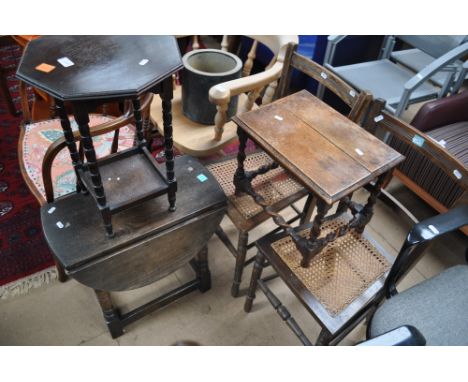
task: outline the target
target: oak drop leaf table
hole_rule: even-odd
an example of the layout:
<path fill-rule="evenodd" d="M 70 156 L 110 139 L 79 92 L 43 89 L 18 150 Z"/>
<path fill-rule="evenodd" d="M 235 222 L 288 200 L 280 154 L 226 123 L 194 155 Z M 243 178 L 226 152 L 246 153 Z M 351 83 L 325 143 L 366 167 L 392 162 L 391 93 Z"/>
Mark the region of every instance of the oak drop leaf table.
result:
<path fill-rule="evenodd" d="M 391 175 L 391 170 L 403 160 L 403 156 L 327 105 L 307 91 L 303 90 L 255 110 L 232 118 L 238 126 L 239 141 L 238 167 L 234 176 L 235 193 L 247 193 L 270 214 L 283 232 L 268 234 L 256 243 L 258 249 L 250 286 L 244 308 L 247 312 L 251 310 L 257 284 L 261 287 L 275 308 L 304 344 L 311 344 L 296 323 L 266 285 L 268 278 L 260 279 L 263 267 L 269 263 L 321 325 L 323 332 L 319 339 L 319 343 L 327 343 L 342 333 L 350 318 L 355 317 L 364 303 L 368 302 L 373 292 L 383 284 L 384 276 L 389 269 L 392 258 L 364 231 L 372 216 L 374 207 L 382 187 Z M 253 190 L 251 182 L 255 177 L 279 166 L 306 187 L 314 196 L 309 212 L 316 208 L 316 215 L 311 223 L 295 228 L 287 224 L 280 214 L 270 210 L 264 199 Z M 245 171 L 244 166 L 246 141 L 249 137 L 275 161 L 254 171 Z M 366 204 L 362 205 L 352 200 L 353 192 L 366 185 L 372 189 Z M 326 216 L 335 203 L 339 204 L 334 214 Z"/>
<path fill-rule="evenodd" d="M 121 336 L 124 326 L 194 290 L 207 291 L 211 287 L 207 255 L 207 242 L 219 225 L 227 209 L 226 197 L 215 179 L 198 161 L 187 156 L 176 158 L 176 173 L 179 184 L 177 211 L 168 212 L 166 199 L 155 198 L 125 210 L 114 216 L 114 223 L 116 234 L 114 238 L 105 237 L 100 229 L 101 217 L 91 198 L 79 193 L 68 194 L 41 208 L 41 219 L 46 240 L 57 260 L 62 266 L 67 274 L 83 284 L 95 290 L 104 315 L 105 321 L 113 338 Z M 196 273 L 196 279 L 130 312 L 122 313 L 113 305 L 109 292 L 130 290 L 145 286 L 163 278 L 189 262 Z"/>

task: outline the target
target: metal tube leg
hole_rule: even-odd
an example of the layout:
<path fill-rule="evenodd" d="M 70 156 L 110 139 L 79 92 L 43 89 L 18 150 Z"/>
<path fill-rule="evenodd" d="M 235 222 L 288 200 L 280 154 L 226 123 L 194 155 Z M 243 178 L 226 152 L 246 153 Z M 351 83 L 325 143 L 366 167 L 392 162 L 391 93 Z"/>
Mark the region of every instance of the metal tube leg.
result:
<path fill-rule="evenodd" d="M 262 273 L 265 260 L 265 256 L 259 251 L 256 256 L 250 283 L 246 299 L 244 306 L 244 311 L 248 313 L 251 311 L 252 305 L 255 298 L 255 293 L 257 286 L 258 281 L 260 278 Z"/>
<path fill-rule="evenodd" d="M 123 325 L 121 320 L 119 311 L 113 306 L 112 300 L 109 292 L 99 290 L 95 290 L 96 295 L 99 303 L 103 312 L 104 318 L 107 326 L 112 338 L 117 338 L 123 334 Z"/>
<path fill-rule="evenodd" d="M 231 293 L 232 297 L 237 297 L 239 293 L 239 289 L 242 277 L 247 250 L 248 240 L 248 232 L 244 231 L 240 231 L 238 241 L 237 252 L 233 282 L 231 289 Z"/>

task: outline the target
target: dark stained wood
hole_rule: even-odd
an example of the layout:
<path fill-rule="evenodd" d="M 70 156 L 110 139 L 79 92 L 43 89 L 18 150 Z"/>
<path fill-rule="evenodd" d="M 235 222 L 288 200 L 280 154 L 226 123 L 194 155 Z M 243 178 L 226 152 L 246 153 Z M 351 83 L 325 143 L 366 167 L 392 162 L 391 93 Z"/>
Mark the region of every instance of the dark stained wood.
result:
<path fill-rule="evenodd" d="M 212 175 L 197 161 L 189 157 L 178 157 L 176 161 L 176 173 L 181 186 L 178 209 L 174 212 L 168 211 L 166 202 L 159 198 L 146 201 L 115 216 L 116 237 L 112 239 L 104 237 L 100 232 L 102 221 L 92 199 L 82 194 L 69 194 L 41 207 L 41 218 L 46 239 L 55 256 L 68 274 L 81 283 L 95 289 L 96 295 L 101 306 L 106 324 L 112 337 L 116 338 L 123 334 L 123 328 L 155 310 L 167 305 L 195 290 L 205 292 L 211 288 L 211 278 L 208 262 L 207 242 L 219 226 L 226 210 L 226 196 Z M 168 275 L 187 263 L 191 264 L 195 272 L 195 279 L 126 313 L 122 313 L 113 305 L 110 291 L 124 291 L 141 287 L 154 282 Z M 197 177 L 203 174 L 206 180 Z"/>
<path fill-rule="evenodd" d="M 378 297 L 378 292 L 382 290 L 387 273 L 383 275 L 379 278 L 366 290 L 344 310 L 336 316 L 332 316 L 308 289 L 303 284 L 300 280 L 274 251 L 271 247 L 272 243 L 277 241 L 286 236 L 282 231 L 281 233 L 266 236 L 257 242 L 257 248 L 259 252 L 269 263 L 275 270 L 288 287 L 305 307 L 319 323 L 322 327 L 326 328 L 333 336 L 337 336 L 342 330 L 352 328 L 351 322 L 360 317 L 362 310 L 370 305 L 374 299 Z M 389 253 L 364 230 L 363 237 L 366 239 L 392 264 L 395 260 Z M 313 226 L 310 222 L 309 224 L 297 228 L 298 231 Z M 255 298 L 255 293 L 249 291 L 249 297 Z"/>
<path fill-rule="evenodd" d="M 181 186 L 179 193 L 180 202 L 179 207 L 174 213 L 167 211 L 167 202 L 160 198 L 150 200 L 114 216 L 114 221 L 116 236 L 112 239 L 105 237 L 101 232 L 102 221 L 92 199 L 80 194 L 71 194 L 41 208 L 41 218 L 46 239 L 52 251 L 69 275 L 86 285 L 95 289 L 111 291 L 126 290 L 143 286 L 162 278 L 182 265 L 197 254 L 219 225 L 226 208 L 226 198 L 222 190 L 212 175 L 195 160 L 189 157 L 177 158 L 176 172 Z M 203 173 L 208 179 L 202 182 L 196 177 Z M 55 224 L 60 221 L 65 227 L 61 229 Z M 52 207 L 56 207 L 53 213 L 48 212 Z"/>
<path fill-rule="evenodd" d="M 174 170 L 173 133 L 171 107 L 171 101 L 173 97 L 173 87 L 172 78 L 168 77 L 163 81 L 162 86 L 161 98 L 162 100 L 163 125 L 164 129 L 164 150 L 166 161 L 165 163 L 166 167 L 166 177 L 168 185 L 168 189 L 169 211 L 175 211 L 175 205 L 177 185 Z"/>
<path fill-rule="evenodd" d="M 156 85 L 182 68 L 182 62 L 175 37 L 171 36 L 107 36 L 44 36 L 30 41 L 26 48 L 18 68 L 17 77 L 58 99 L 71 101 L 94 100 L 105 100 L 121 98 L 134 98 L 150 90 Z M 56 68 L 47 74 L 34 68 L 43 63 L 52 65 Z M 68 67 L 62 66 L 57 60 L 65 56 L 75 64 Z M 149 60 L 145 65 L 140 65 L 141 60 Z M 101 74 L 104 69 L 105 75 Z"/>
<path fill-rule="evenodd" d="M 81 182 L 95 199 L 103 220 L 107 236 L 113 237 L 112 214 L 148 199 L 167 193 L 171 212 L 175 210 L 177 184 L 174 175 L 171 104 L 172 94 L 172 75 L 183 66 L 175 38 L 171 36 L 45 36 L 31 41 L 27 46 L 17 71 L 17 77 L 52 96 L 56 99 L 56 103 L 62 103 L 61 118 L 62 127 L 67 137 L 67 143 L 78 178 L 78 186 Z M 138 150 L 130 151 L 138 158 L 130 158 L 128 153 L 115 153 L 108 161 L 97 161 L 89 125 L 89 113 L 107 101 L 121 102 L 131 98 L 134 108 Z M 165 178 L 155 166 L 154 160 L 147 151 L 143 131 L 142 111 L 139 98 L 147 91 L 159 93 L 163 101 L 163 113 L 165 137 L 166 171 Z M 154 177 L 132 176 L 133 183 L 120 182 L 120 186 L 123 190 L 113 197 L 107 197 L 100 168 L 106 164 L 109 172 L 121 178 L 119 171 L 136 172 L 135 164 L 142 165 L 147 170 L 153 166 L 158 177 L 152 186 L 148 181 Z M 76 145 L 62 101 L 71 101 L 81 138 L 81 148 L 87 160 L 84 166 L 76 158 Z M 45 72 L 37 69 L 45 65 L 51 67 L 51 71 Z M 112 147 L 116 150 L 117 132 Z M 69 61 L 67 65 L 61 64 L 64 59 Z M 132 190 L 138 190 L 134 196 Z"/>
<path fill-rule="evenodd" d="M 233 120 L 257 143 L 270 155 L 289 171 L 309 189 L 331 204 L 357 189 L 402 161 L 403 156 L 386 145 L 309 93 L 304 90 L 253 111 L 234 117 Z M 357 149 L 364 154 L 359 155 Z"/>

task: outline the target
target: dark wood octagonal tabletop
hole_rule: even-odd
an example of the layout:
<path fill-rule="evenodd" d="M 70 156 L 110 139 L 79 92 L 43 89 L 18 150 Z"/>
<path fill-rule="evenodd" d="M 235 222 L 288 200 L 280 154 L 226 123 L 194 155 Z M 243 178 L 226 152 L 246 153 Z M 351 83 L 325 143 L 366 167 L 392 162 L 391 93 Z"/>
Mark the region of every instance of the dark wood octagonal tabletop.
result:
<path fill-rule="evenodd" d="M 26 48 L 17 71 L 17 77 L 30 84 L 63 101 L 107 100 L 118 98 L 136 97 L 147 91 L 172 74 L 182 68 L 182 63 L 179 49 L 175 37 L 171 36 L 44 36 L 30 42 Z"/>

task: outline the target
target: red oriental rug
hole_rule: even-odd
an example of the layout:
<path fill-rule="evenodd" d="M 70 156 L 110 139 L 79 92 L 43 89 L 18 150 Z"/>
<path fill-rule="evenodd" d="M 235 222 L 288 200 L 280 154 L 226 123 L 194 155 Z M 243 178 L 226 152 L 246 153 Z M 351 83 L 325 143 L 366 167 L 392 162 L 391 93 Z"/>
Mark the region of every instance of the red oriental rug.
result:
<path fill-rule="evenodd" d="M 12 116 L 9 112 L 6 100 L 2 94 L 0 100 L 0 299 L 19 294 L 25 293 L 33 287 L 37 287 L 56 279 L 57 275 L 52 256 L 43 236 L 40 219 L 40 208 L 39 204 L 29 190 L 21 175 L 17 154 L 17 148 L 21 116 Z M 21 56 L 21 47 L 14 45 L 0 46 L 0 65 L 6 75 L 9 91 L 17 111 L 21 111 L 18 90 L 18 82 L 15 77 L 16 67 Z M 165 159 L 159 155 L 163 148 L 163 138 L 159 136 L 154 139 L 152 151 L 158 161 L 161 162 Z M 237 152 L 237 142 L 224 148 L 223 153 L 214 155 L 201 161 L 210 161 Z M 249 141 L 247 151 L 253 151 L 256 147 Z M 176 156 L 180 154 L 175 150 Z"/>
<path fill-rule="evenodd" d="M 17 155 L 17 146 L 21 116 L 17 117 L 10 115 L 3 93 L 0 99 L 0 298 L 5 298 L 11 295 L 27 292 L 30 288 L 41 285 L 56 277 L 52 256 L 43 237 L 39 213 L 39 204 L 30 192 L 23 179 L 20 170 Z M 6 75 L 8 89 L 18 111 L 20 109 L 18 93 L 18 83 L 15 78 L 16 66 L 22 53 L 18 46 L 12 45 L 0 47 L 0 64 Z"/>

